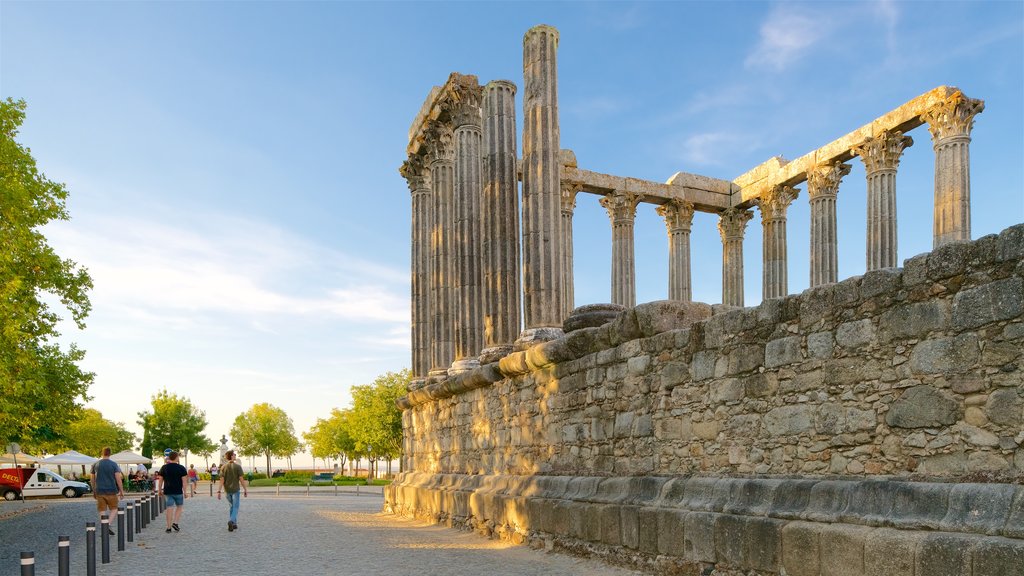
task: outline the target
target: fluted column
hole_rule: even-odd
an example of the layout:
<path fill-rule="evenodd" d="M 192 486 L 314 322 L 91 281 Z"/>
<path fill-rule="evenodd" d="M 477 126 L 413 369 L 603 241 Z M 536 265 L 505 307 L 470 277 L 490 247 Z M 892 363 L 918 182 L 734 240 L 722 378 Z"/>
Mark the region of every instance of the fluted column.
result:
<path fill-rule="evenodd" d="M 455 361 L 450 372 L 460 372 L 479 366 L 478 356 L 483 348 L 483 303 L 481 286 L 480 211 L 482 192 L 482 112 L 481 107 L 482 89 L 474 80 L 471 84 L 457 86 L 453 95 L 458 98 L 453 110 L 455 153 L 454 165 L 455 169 L 454 197 L 456 222 L 455 255 L 457 266 L 457 309 L 455 313 Z"/>
<path fill-rule="evenodd" d="M 421 380 L 427 376 L 430 368 L 430 278 L 431 246 L 430 242 L 432 209 L 431 202 L 430 173 L 423 155 L 410 156 L 399 171 L 407 180 L 412 195 L 411 226 L 411 314 L 412 366 L 413 380 Z"/>
<path fill-rule="evenodd" d="M 837 230 L 836 203 L 839 186 L 842 178 L 850 172 L 852 166 L 839 162 L 834 162 L 818 166 L 807 173 L 807 183 L 811 222 L 810 235 L 810 286 L 815 287 L 823 284 L 836 282 L 838 277 L 837 254 Z"/>
<path fill-rule="evenodd" d="M 779 185 L 772 188 L 755 201 L 761 211 L 763 231 L 763 285 L 762 300 L 784 297 L 788 294 L 788 272 L 786 222 L 786 215 L 788 207 L 798 194 L 798 190 L 792 187 Z"/>
<path fill-rule="evenodd" d="M 668 298 L 673 300 L 692 301 L 691 277 L 690 236 L 694 208 L 692 203 L 678 199 L 674 199 L 656 208 L 657 213 L 665 218 L 669 241 L 669 277 Z"/>
<path fill-rule="evenodd" d="M 958 90 L 939 105 L 921 116 L 929 125 L 935 154 L 933 247 L 938 247 L 952 242 L 970 240 L 970 161 L 969 144 L 975 116 L 984 110 L 984 101 L 967 98 Z"/>
<path fill-rule="evenodd" d="M 552 27 L 541 25 L 530 29 L 524 37 L 524 68 L 523 205 L 522 231 L 523 239 L 523 259 L 524 319 L 528 333 L 523 335 L 523 342 L 553 338 L 560 335 L 563 315 L 562 245 L 560 235 L 560 197 L 559 126 L 557 96 L 557 59 L 558 31 Z"/>
<path fill-rule="evenodd" d="M 581 183 L 570 181 L 561 181 L 561 232 L 562 254 L 563 317 L 569 316 L 574 306 L 574 266 L 573 231 L 573 218 L 577 195 L 582 188 Z"/>
<path fill-rule="evenodd" d="M 612 224 L 612 257 L 611 296 L 612 303 L 631 307 L 636 306 L 635 285 L 634 238 L 634 225 L 636 206 L 642 196 L 632 193 L 616 191 L 608 194 L 599 201 L 607 211 Z"/>
<path fill-rule="evenodd" d="M 877 138 L 868 137 L 861 145 L 852 147 L 852 151 L 860 156 L 865 165 L 867 182 L 867 231 L 866 270 L 872 270 L 897 266 L 896 172 L 903 150 L 913 144 L 912 138 L 897 131 L 883 131 Z"/>
<path fill-rule="evenodd" d="M 520 332 L 519 215 L 516 142 L 515 100 L 516 86 L 513 82 L 500 80 L 488 83 L 484 91 L 484 184 L 482 245 L 484 249 L 484 350 L 481 355 L 481 362 L 489 362 L 508 354 Z"/>
<path fill-rule="evenodd" d="M 720 212 L 718 226 L 723 246 L 722 304 L 730 306 L 744 307 L 743 241 L 746 225 L 753 216 L 753 211 L 730 208 Z"/>
<path fill-rule="evenodd" d="M 450 127 L 443 124 L 438 124 L 430 129 L 428 144 L 429 149 L 433 218 L 431 236 L 431 319 L 432 323 L 431 364 L 430 376 L 445 375 L 454 358 L 453 318 L 452 313 L 454 295 L 453 247 L 454 211 L 454 161 L 453 134 Z"/>

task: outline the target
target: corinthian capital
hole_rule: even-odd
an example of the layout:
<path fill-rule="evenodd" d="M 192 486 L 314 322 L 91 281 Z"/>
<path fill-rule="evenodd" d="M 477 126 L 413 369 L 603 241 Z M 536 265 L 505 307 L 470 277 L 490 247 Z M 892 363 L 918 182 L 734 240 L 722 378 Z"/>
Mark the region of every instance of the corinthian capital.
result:
<path fill-rule="evenodd" d="M 406 179 L 410 190 L 414 194 L 418 191 L 425 191 L 429 189 L 430 173 L 429 169 L 426 164 L 426 159 L 422 154 L 410 155 L 399 169 L 399 173 Z"/>
<path fill-rule="evenodd" d="M 572 216 L 576 205 L 576 199 L 577 195 L 582 189 L 582 183 L 570 180 L 561 180 L 560 185 L 561 213 L 566 216 Z"/>
<path fill-rule="evenodd" d="M 775 220 L 785 219 L 787 210 L 792 201 L 797 197 L 799 190 L 790 186 L 780 185 L 776 185 L 763 194 L 755 200 L 756 205 L 760 208 L 762 215 L 762 221 L 767 222 Z"/>
<path fill-rule="evenodd" d="M 636 207 L 644 195 L 629 192 L 625 192 L 616 190 L 606 195 L 600 199 L 600 203 L 606 210 L 613 224 L 632 224 L 634 220 Z"/>
<path fill-rule="evenodd" d="M 747 223 L 753 216 L 753 212 L 749 210 L 742 210 L 735 208 L 729 208 L 720 213 L 719 218 L 718 227 L 723 243 L 732 240 L 738 240 L 742 241 Z"/>
<path fill-rule="evenodd" d="M 675 198 L 670 200 L 664 204 L 657 207 L 655 211 L 665 219 L 668 232 L 670 234 L 678 232 L 689 232 L 691 229 L 692 220 L 694 213 L 694 203 Z"/>
<path fill-rule="evenodd" d="M 960 90 L 949 96 L 941 103 L 924 113 L 921 117 L 928 125 L 935 145 L 948 138 L 961 137 L 969 138 L 973 125 L 975 116 L 984 110 L 984 100 L 967 98 Z"/>
<path fill-rule="evenodd" d="M 866 173 L 870 174 L 882 170 L 894 170 L 898 167 L 901 155 L 905 149 L 913 145 L 913 139 L 899 131 L 891 131 L 885 130 L 877 138 L 867 137 L 862 144 L 852 147 L 852 152 L 860 156 L 865 165 Z"/>
<path fill-rule="evenodd" d="M 807 186 L 809 199 L 813 200 L 820 197 L 836 197 L 841 180 L 846 175 L 851 171 L 851 166 L 838 161 L 818 165 L 807 173 Z"/>
<path fill-rule="evenodd" d="M 453 132 L 451 127 L 445 123 L 437 122 L 430 127 L 427 133 L 426 145 L 427 149 L 427 156 L 430 163 L 454 160 L 454 151 Z"/>

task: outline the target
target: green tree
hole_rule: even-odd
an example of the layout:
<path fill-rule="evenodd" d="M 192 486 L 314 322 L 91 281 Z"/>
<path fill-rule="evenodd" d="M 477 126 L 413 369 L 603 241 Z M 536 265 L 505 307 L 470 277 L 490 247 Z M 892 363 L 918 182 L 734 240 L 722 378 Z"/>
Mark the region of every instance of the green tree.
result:
<path fill-rule="evenodd" d="M 29 149 L 14 140 L 25 117 L 25 101 L 9 99 L 0 101 L 0 439 L 30 443 L 51 441 L 66 436 L 68 427 L 76 418 L 95 375 L 78 367 L 85 354 L 73 344 L 64 350 L 54 341 L 59 335 L 56 327 L 61 318 L 47 302 L 56 299 L 65 307 L 80 330 L 85 327 L 84 321 L 91 308 L 87 293 L 93 283 L 86 270 L 70 260 L 61 258 L 48 244 L 40 229 L 49 222 L 70 219 L 65 203 L 69 193 L 63 184 L 49 180 L 38 169 Z"/>
<path fill-rule="evenodd" d="M 352 407 L 348 427 L 358 451 L 365 454 L 373 461 L 382 457 L 387 458 L 390 472 L 390 461 L 401 456 L 402 444 L 402 415 L 396 404 L 396 400 L 407 392 L 407 386 L 411 378 L 411 370 L 405 369 L 398 372 L 388 372 L 378 377 L 371 385 L 355 386 L 351 389 Z"/>
<path fill-rule="evenodd" d="M 143 436 L 142 440 L 140 444 L 140 454 L 146 458 L 152 459 L 152 444 L 149 429 L 144 426 Z"/>
<path fill-rule="evenodd" d="M 207 424 L 205 413 L 193 405 L 190 400 L 163 390 L 151 398 L 151 410 L 139 413 L 138 424 L 144 428 L 144 444 L 148 435 L 150 449 L 161 455 L 164 449 L 169 448 L 186 453 L 192 452 L 201 453 L 213 444 L 211 440 L 203 434 Z"/>
<path fill-rule="evenodd" d="M 230 432 L 231 439 L 243 455 L 264 455 L 266 459 L 266 471 L 271 472 L 271 455 L 290 455 L 296 453 L 299 443 L 295 435 L 292 421 L 284 411 L 268 403 L 253 405 L 248 411 L 237 416 Z"/>
<path fill-rule="evenodd" d="M 347 460 L 356 453 L 356 447 L 349 427 L 351 411 L 334 408 L 329 419 L 318 418 L 309 431 L 303 434 L 311 454 L 315 458 L 321 458 L 325 460 L 325 466 L 328 458 L 339 459 L 342 470 Z"/>
<path fill-rule="evenodd" d="M 131 449 L 136 441 L 135 435 L 126 429 L 122 423 L 109 421 L 99 411 L 91 408 L 87 408 L 82 411 L 82 417 L 70 425 L 68 440 L 69 447 L 82 453 L 98 457 L 102 448 L 109 446 L 115 452 Z"/>

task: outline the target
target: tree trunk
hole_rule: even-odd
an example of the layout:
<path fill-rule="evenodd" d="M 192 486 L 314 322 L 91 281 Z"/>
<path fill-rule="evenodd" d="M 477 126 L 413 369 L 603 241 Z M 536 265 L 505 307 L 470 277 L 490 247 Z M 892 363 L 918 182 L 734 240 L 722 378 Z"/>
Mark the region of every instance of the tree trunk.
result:
<path fill-rule="evenodd" d="M 270 470 L 271 462 L 271 453 L 272 452 L 268 451 L 265 453 L 266 459 L 267 468 L 268 472 Z"/>

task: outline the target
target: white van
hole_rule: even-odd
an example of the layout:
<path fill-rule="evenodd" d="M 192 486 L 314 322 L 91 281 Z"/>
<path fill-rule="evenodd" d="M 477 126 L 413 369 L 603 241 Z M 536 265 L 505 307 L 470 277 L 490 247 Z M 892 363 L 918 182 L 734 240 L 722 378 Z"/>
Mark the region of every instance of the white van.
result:
<path fill-rule="evenodd" d="M 77 481 L 67 480 L 55 472 L 42 468 L 34 470 L 21 491 L 25 497 L 42 496 L 53 496 L 62 495 L 68 498 L 79 497 L 92 491 L 89 484 Z M 0 485 L 0 490 L 3 490 L 3 497 L 7 500 L 13 500 L 19 497 L 19 492 L 11 486 Z"/>

